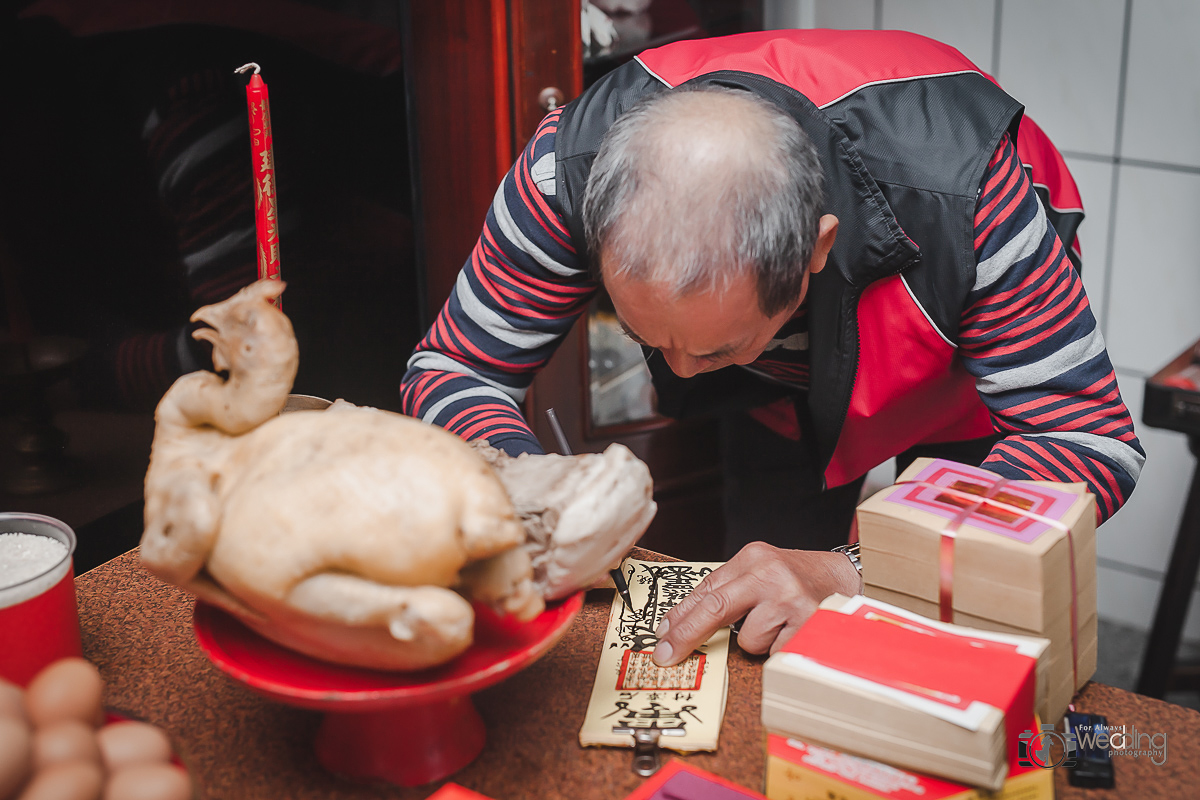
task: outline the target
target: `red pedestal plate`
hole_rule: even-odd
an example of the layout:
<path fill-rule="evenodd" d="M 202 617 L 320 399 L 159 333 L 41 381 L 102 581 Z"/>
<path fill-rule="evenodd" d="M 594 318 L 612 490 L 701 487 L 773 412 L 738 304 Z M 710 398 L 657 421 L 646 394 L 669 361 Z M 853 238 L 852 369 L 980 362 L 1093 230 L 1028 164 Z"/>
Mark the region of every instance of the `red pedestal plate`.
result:
<path fill-rule="evenodd" d="M 474 644 L 450 664 L 416 673 L 384 672 L 325 663 L 288 650 L 262 637 L 219 608 L 196 601 L 193 624 L 200 648 L 219 669 L 248 687 L 276 701 L 326 712 L 314 744 L 318 759 L 329 771 L 359 780 L 381 780 L 404 786 L 417 786 L 447 777 L 470 763 L 482 750 L 487 734 L 469 695 L 516 673 L 542 655 L 566 632 L 583 603 L 583 592 L 553 604 L 530 623 L 519 623 L 477 606 Z"/>

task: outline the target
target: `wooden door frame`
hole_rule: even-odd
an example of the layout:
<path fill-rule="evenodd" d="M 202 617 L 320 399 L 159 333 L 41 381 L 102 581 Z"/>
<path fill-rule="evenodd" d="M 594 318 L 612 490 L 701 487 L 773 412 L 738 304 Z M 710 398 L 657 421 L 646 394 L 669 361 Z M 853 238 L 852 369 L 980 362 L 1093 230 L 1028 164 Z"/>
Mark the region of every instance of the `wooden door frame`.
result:
<path fill-rule="evenodd" d="M 404 54 L 409 107 L 414 216 L 422 328 L 427 329 L 451 292 L 459 271 L 477 240 L 496 187 L 510 166 L 513 158 L 507 2 L 503 0 L 411 0 L 403 5 L 405 39 Z"/>
<path fill-rule="evenodd" d="M 461 268 L 476 242 L 498 185 L 547 112 L 538 99 L 546 87 L 558 87 L 567 102 L 582 92 L 583 60 L 578 8 L 561 0 L 447 0 L 431 4 L 412 0 L 406 4 L 405 65 L 409 91 L 418 259 L 425 280 L 420 288 L 423 324 L 427 329 L 451 292 Z M 592 429 L 588 393 L 586 322 L 584 317 L 569 333 L 555 355 L 536 378 L 523 403 L 525 415 L 536 436 L 551 451 L 558 449 L 543 411 L 554 406 L 574 452 L 597 452 L 619 440 L 650 466 L 661 512 L 645 538 L 649 545 L 685 558 L 712 559 L 713 538 L 720 533 L 720 476 L 715 429 L 711 421 L 676 422 L 660 419 L 634 425 Z"/>

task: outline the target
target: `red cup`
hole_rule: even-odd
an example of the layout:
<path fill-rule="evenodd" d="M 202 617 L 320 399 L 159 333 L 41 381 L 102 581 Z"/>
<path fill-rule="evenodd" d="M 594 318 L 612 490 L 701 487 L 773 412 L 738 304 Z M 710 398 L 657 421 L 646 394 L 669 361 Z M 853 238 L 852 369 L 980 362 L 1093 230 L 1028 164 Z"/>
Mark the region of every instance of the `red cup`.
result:
<path fill-rule="evenodd" d="M 0 677 L 23 687 L 44 667 L 61 658 L 83 655 L 74 583 L 73 558 L 77 538 L 71 528 L 59 520 L 40 515 L 21 513 L 0 513 Z M 28 537 L 44 537 L 60 544 L 61 548 Z"/>

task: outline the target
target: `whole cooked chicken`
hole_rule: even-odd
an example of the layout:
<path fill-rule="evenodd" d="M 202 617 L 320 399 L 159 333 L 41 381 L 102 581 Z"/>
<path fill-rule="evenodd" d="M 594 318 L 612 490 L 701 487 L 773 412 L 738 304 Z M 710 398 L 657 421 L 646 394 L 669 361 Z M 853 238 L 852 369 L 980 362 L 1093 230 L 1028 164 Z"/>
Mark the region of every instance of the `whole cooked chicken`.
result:
<path fill-rule="evenodd" d="M 474 622 L 473 601 L 526 621 L 541 612 L 545 602 L 594 583 L 640 537 L 655 513 L 649 469 L 620 444 L 601 455 L 508 457 L 482 443 L 468 444 L 448 432 L 406 416 L 338 401 L 325 410 L 281 414 L 298 367 L 297 345 L 288 318 L 272 304 L 285 284 L 273 280 L 254 283 L 224 302 L 199 309 L 192 319 L 207 324 L 194 335 L 212 344 L 215 372 L 200 371 L 180 377 L 160 401 L 145 491 L 145 529 L 141 542 L 141 561 L 151 572 L 229 611 L 265 637 L 319 659 L 376 669 L 413 670 L 444 663 L 470 647 Z"/>

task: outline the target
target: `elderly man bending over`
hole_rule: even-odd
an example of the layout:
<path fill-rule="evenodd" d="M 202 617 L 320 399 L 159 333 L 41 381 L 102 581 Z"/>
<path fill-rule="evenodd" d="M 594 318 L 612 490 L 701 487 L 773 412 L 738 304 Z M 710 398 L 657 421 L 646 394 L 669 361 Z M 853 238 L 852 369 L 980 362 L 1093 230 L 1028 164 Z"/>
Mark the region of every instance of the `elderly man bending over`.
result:
<path fill-rule="evenodd" d="M 1082 216 L 1073 182 L 1059 155 L 1013 99 L 953 48 L 913 34 L 888 31 L 785 31 L 677 43 L 643 53 L 546 118 L 496 194 L 485 228 L 446 305 L 410 360 L 401 391 L 407 412 L 471 438 L 484 437 L 511 454 L 542 451 L 518 410 L 525 390 L 602 283 L 628 335 L 644 347 L 663 414 L 721 413 L 728 475 L 726 505 L 734 556 L 663 620 L 655 659 L 675 664 L 719 627 L 746 616 L 738 642 L 753 653 L 785 643 L 827 594 L 861 591 L 855 554 L 827 550 L 846 543 L 862 476 L 887 458 L 937 454 L 980 465 L 1008 478 L 1087 482 L 1103 522 L 1131 493 L 1145 459 L 1075 267 L 1074 232 Z"/>

